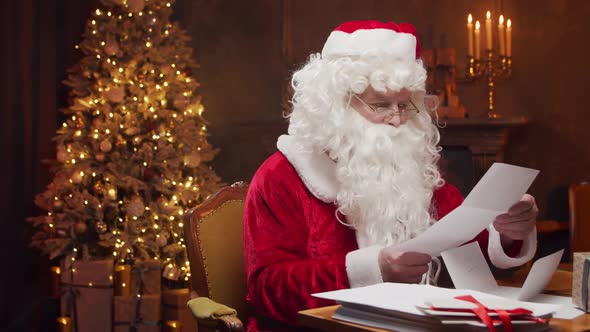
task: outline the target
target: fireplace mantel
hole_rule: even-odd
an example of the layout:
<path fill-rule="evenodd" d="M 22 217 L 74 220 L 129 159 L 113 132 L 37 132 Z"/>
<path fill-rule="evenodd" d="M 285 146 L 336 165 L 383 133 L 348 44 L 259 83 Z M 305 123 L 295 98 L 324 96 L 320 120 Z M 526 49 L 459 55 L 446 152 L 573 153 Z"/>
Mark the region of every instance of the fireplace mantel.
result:
<path fill-rule="evenodd" d="M 528 122 L 527 117 L 508 117 L 495 119 L 481 118 L 447 119 L 442 119 L 439 121 L 442 128 L 440 128 L 441 138 L 440 145 L 443 147 L 467 147 L 472 154 L 474 176 L 474 180 L 478 181 L 481 177 L 494 162 L 502 162 L 504 155 L 504 149 L 507 143 L 511 131 L 524 127 Z"/>

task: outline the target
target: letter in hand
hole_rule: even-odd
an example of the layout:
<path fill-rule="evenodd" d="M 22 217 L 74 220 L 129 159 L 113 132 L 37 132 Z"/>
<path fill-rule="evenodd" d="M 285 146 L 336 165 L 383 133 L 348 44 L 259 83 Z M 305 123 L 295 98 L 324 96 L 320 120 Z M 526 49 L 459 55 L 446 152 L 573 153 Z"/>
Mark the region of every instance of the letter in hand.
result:
<path fill-rule="evenodd" d="M 535 227 L 538 210 L 534 197 L 528 194 L 525 194 L 520 201 L 515 204 L 505 213 L 498 215 L 495 219 L 493 223 L 494 228 L 500 233 L 503 244 L 509 243 L 515 240 L 522 240 L 526 239 L 528 235 Z"/>
<path fill-rule="evenodd" d="M 409 283 L 418 283 L 422 280 L 422 275 L 428 271 L 428 265 L 432 259 L 430 255 L 416 252 L 401 252 L 396 250 L 391 246 L 381 250 L 378 257 L 379 264 L 383 280 L 386 282 Z"/>

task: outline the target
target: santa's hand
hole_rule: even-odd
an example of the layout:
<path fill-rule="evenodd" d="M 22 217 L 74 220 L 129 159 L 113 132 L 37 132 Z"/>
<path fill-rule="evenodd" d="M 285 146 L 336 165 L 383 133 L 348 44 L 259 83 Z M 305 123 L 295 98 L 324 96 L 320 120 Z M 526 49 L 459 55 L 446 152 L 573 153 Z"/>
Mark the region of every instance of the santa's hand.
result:
<path fill-rule="evenodd" d="M 493 223 L 494 228 L 498 231 L 504 240 L 524 240 L 535 227 L 538 210 L 534 197 L 528 194 L 525 194 L 520 201 L 512 206 L 507 213 L 501 214 L 496 217 Z"/>
<path fill-rule="evenodd" d="M 428 271 L 428 265 L 431 261 L 431 255 L 415 252 L 403 252 L 397 251 L 392 247 L 386 247 L 380 251 L 378 259 L 383 281 L 387 282 L 410 283 L 418 283 L 422 280 L 422 275 Z"/>

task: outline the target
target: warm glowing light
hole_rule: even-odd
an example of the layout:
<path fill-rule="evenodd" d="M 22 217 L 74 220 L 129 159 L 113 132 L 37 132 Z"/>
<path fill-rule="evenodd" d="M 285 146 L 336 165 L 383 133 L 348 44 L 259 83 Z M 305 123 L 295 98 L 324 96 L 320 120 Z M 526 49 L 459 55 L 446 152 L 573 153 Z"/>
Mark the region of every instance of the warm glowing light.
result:
<path fill-rule="evenodd" d="M 473 19 L 471 14 L 469 14 L 468 17 L 468 23 L 472 23 L 472 21 Z"/>

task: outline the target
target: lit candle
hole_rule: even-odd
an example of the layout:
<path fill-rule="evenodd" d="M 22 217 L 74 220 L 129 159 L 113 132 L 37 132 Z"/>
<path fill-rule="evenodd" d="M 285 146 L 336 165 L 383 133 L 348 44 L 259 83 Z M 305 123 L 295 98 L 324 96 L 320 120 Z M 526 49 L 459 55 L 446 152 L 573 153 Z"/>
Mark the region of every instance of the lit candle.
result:
<path fill-rule="evenodd" d="M 501 56 L 505 56 L 505 36 L 504 19 L 503 15 L 500 15 L 499 20 L 498 28 L 499 48 L 499 52 Z"/>
<path fill-rule="evenodd" d="M 468 38 L 468 56 L 473 56 L 473 29 L 472 16 L 470 13 L 468 16 L 467 28 Z"/>
<path fill-rule="evenodd" d="M 57 331 L 60 332 L 72 332 L 72 322 L 70 317 L 63 316 L 57 318 L 57 323 L 58 327 Z"/>
<path fill-rule="evenodd" d="M 512 40 L 511 35 L 512 27 L 511 20 L 509 19 L 507 20 L 506 35 L 506 56 L 511 57 L 512 51 Z"/>
<path fill-rule="evenodd" d="M 486 49 L 488 50 L 492 50 L 492 26 L 491 15 L 490 11 L 487 11 L 486 16 L 485 24 L 486 34 Z"/>
<path fill-rule="evenodd" d="M 61 280 L 61 271 L 59 266 L 53 266 L 50 268 L 51 272 L 51 297 L 59 297 Z"/>
<path fill-rule="evenodd" d="M 478 61 L 480 58 L 480 23 L 478 19 L 475 24 L 475 57 Z"/>
<path fill-rule="evenodd" d="M 131 296 L 131 287 L 130 283 L 131 279 L 131 269 L 130 265 L 126 264 L 127 265 L 117 265 L 115 268 L 115 289 L 114 291 L 116 296 Z"/>
<path fill-rule="evenodd" d="M 164 331 L 167 332 L 181 332 L 182 330 L 182 326 L 180 322 L 176 320 L 165 321 Z"/>

